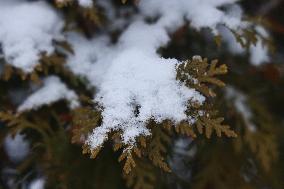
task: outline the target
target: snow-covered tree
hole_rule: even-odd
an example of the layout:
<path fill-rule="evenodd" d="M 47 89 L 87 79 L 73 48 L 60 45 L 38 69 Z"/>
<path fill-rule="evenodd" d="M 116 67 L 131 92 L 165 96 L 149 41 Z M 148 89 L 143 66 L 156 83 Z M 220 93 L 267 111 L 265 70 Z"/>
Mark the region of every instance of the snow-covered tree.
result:
<path fill-rule="evenodd" d="M 102 0 L 0 0 L 0 36 L 1 110 L 0 115 L 3 125 L 0 129 L 4 150 L 11 165 L 1 167 L 6 188 L 123 188 L 127 186 L 137 189 L 164 188 L 261 188 L 282 186 L 265 176 L 269 174 L 278 157 L 277 132 L 276 122 L 281 120 L 274 111 L 269 109 L 269 100 L 255 97 L 254 90 L 260 90 L 262 86 L 271 86 L 271 83 L 260 76 L 265 63 L 269 62 L 275 57 L 272 53 L 274 46 L 267 22 L 256 18 L 244 11 L 240 2 L 236 0 Z M 283 83 L 280 66 L 272 68 L 279 74 L 279 80 Z M 10 167 L 17 167 L 13 174 L 9 175 Z M 88 155 L 81 155 L 80 146 Z M 270 95 L 266 88 L 262 95 Z"/>

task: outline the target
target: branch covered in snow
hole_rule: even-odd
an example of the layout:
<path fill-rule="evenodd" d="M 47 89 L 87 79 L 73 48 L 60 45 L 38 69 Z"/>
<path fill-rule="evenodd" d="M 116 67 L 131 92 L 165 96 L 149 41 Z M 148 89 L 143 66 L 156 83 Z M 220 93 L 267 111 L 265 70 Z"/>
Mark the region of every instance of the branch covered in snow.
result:
<path fill-rule="evenodd" d="M 63 26 L 63 22 L 59 15 L 46 3 L 41 1 L 39 2 L 23 2 L 19 0 L 0 0 L 0 46 L 2 47 L 3 55 L 8 64 L 21 69 L 26 72 L 31 72 L 40 58 L 40 54 L 43 53 L 51 54 L 54 49 L 52 45 L 52 40 L 58 39 L 62 39 L 61 30 Z"/>
<path fill-rule="evenodd" d="M 237 0 L 142 0 L 136 5 L 137 11 L 131 12 L 130 17 L 118 16 L 114 12 L 105 15 L 112 17 L 110 25 L 103 29 L 93 39 L 85 39 L 80 32 L 64 32 L 66 42 L 72 46 L 74 53 L 70 54 L 64 53 L 67 57 L 65 66 L 77 76 L 86 77 L 90 89 L 97 89 L 93 94 L 93 99 L 99 106 L 103 122 L 89 134 L 86 144 L 92 149 L 100 148 L 108 138 L 108 134 L 114 131 L 120 132 L 122 143 L 133 147 L 138 137 L 152 135 L 147 126 L 149 119 L 159 123 L 170 119 L 175 125 L 182 122 L 194 124 L 196 120 L 189 115 L 187 110 L 197 104 L 201 107 L 206 100 L 206 95 L 192 87 L 187 85 L 177 79 L 177 67 L 185 62 L 174 58 L 163 58 L 158 50 L 166 46 L 171 40 L 171 34 L 187 23 L 194 29 L 210 28 L 214 35 L 220 35 L 219 25 L 238 32 L 251 25 L 242 20 L 242 11 L 234 7 Z M 46 3 L 42 2 L 23 2 L 19 0 L 7 1 L 0 0 L 0 41 L 6 62 L 27 72 L 31 72 L 40 58 L 41 52 L 49 54 L 53 52 L 52 40 L 62 38 L 63 18 Z M 26 99 L 18 108 L 19 112 L 38 108 L 43 105 L 49 104 L 61 99 L 69 100 L 71 108 L 79 105 L 76 94 L 70 90 L 56 76 L 49 76 L 43 80 L 43 87 Z M 107 10 L 113 11 L 113 5 L 102 0 L 97 0 L 98 5 Z M 117 37 L 116 43 L 111 41 L 109 32 L 118 29 L 122 31 Z M 85 7 L 93 6 L 92 0 L 77 0 L 79 5 Z M 216 73 L 225 73 L 227 68 L 223 66 Z M 213 84 L 220 83 L 216 78 L 210 78 Z M 56 0 L 57 4 L 68 2 L 63 0 Z M 188 72 L 188 78 L 196 80 Z M 217 119 L 216 124 L 220 124 L 221 119 Z M 261 61 L 253 57 L 252 61 Z M 216 61 L 211 68 L 216 68 Z M 194 57 L 198 59 L 202 62 L 202 58 Z M 204 64 L 207 69 L 207 60 Z M 227 129 L 226 125 L 221 128 Z M 257 45 L 255 50 L 259 50 Z M 212 77 L 216 74 L 212 72 Z M 207 92 L 212 94 L 212 90 Z"/>
<path fill-rule="evenodd" d="M 121 137 L 124 144 L 133 144 L 138 136 L 146 136 L 151 134 L 146 127 L 147 123 L 150 119 L 154 119 L 158 123 L 168 119 L 178 123 L 185 120 L 191 121 L 185 113 L 187 108 L 187 104 L 189 100 L 198 101 L 201 105 L 205 97 L 198 92 L 191 88 L 187 88 L 176 80 L 176 65 L 182 63 L 175 59 L 166 59 L 160 56 L 156 51 L 160 48 L 166 46 L 170 39 L 169 33 L 174 31 L 185 23 L 184 17 L 191 22 L 192 26 L 197 29 L 208 27 L 212 29 L 214 33 L 218 32 L 216 27 L 220 24 L 224 24 L 233 29 L 237 29 L 245 26 L 240 17 L 235 17 L 217 8 L 232 2 L 228 0 L 218 1 L 189 1 L 185 0 L 177 1 L 147 0 L 149 1 L 141 1 L 138 5 L 141 14 L 136 17 L 123 32 L 119 39 L 117 44 L 110 44 L 106 36 L 102 36 L 96 40 L 87 41 L 74 34 L 70 35 L 68 40 L 74 47 L 75 55 L 70 56 L 67 65 L 74 73 L 82 75 L 88 79 L 91 85 L 97 88 L 98 92 L 93 99 L 102 107 L 103 124 L 95 129 L 87 140 L 87 144 L 93 149 L 100 147 L 107 138 L 109 132 L 114 131 L 122 131 Z M 147 17 L 155 17 L 159 16 L 157 21 L 150 24 L 143 20 Z M 135 114 L 135 108 L 138 108 L 138 114 Z"/>

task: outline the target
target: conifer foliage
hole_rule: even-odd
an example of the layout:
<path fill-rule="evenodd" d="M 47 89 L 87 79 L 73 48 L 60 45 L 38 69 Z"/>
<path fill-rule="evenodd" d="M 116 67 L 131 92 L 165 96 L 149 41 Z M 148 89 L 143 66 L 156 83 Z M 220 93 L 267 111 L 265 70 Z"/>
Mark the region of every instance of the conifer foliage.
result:
<path fill-rule="evenodd" d="M 268 87 L 275 86 L 261 77 L 261 64 L 270 60 L 270 52 L 273 48 L 272 41 L 264 22 L 246 16 L 237 0 L 105 0 L 0 0 L 0 100 L 1 104 L 0 117 L 0 142 L 4 165 L 0 163 L 1 175 L 0 188 L 27 188 L 31 189 L 54 188 L 80 188 L 109 189 L 130 187 L 136 189 L 171 188 L 191 188 L 195 189 L 218 188 L 280 188 L 282 183 L 277 180 L 281 175 L 273 163 L 278 161 L 280 154 L 277 134 L 284 131 L 274 126 L 281 120 L 269 105 L 269 100 L 256 97 L 256 92 L 262 87 L 253 84 L 259 82 Z M 251 80 L 246 82 L 240 73 L 245 74 L 249 78 L 248 68 L 253 68 L 257 81 Z M 280 66 L 272 69 L 279 74 L 278 80 L 283 83 L 283 71 Z M 267 177 L 271 172 L 275 173 L 275 179 Z M 15 171 L 13 175 L 6 173 L 9 169 Z M 240 59 L 241 63 L 233 62 Z M 220 64 L 215 58 L 220 59 Z"/>

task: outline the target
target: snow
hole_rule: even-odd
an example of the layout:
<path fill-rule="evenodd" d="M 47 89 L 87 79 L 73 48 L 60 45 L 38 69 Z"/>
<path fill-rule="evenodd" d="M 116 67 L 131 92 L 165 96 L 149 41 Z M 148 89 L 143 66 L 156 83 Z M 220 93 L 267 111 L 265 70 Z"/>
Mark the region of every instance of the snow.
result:
<path fill-rule="evenodd" d="M 53 103 L 59 100 L 65 99 L 69 101 L 70 103 L 70 107 L 73 108 L 77 107 L 79 104 L 77 95 L 72 91 L 66 87 L 66 86 L 58 77 L 54 76 L 49 76 L 43 80 L 43 86 L 38 90 L 29 96 L 18 108 L 18 112 L 21 112 L 33 109 L 38 109 L 39 107 Z"/>
<path fill-rule="evenodd" d="M 197 30 L 204 28 L 210 28 L 215 35 L 219 33 L 218 27 L 222 25 L 238 31 L 247 26 L 247 23 L 242 21 L 242 10 L 235 8 L 226 10 L 219 7 L 227 6 L 232 7 L 237 1 L 233 0 L 142 0 L 137 5 L 137 10 L 130 18 L 116 13 L 111 4 L 103 0 L 99 0 L 98 4 L 105 8 L 109 17 L 111 22 L 105 29 L 97 33 L 93 39 L 86 39 L 78 33 L 65 33 L 66 40 L 73 46 L 75 54 L 69 54 L 66 66 L 76 75 L 86 78 L 90 89 L 95 89 L 94 100 L 99 104 L 103 117 L 102 124 L 93 130 L 86 142 L 92 148 L 101 147 L 107 138 L 109 132 L 120 131 L 122 140 L 125 145 L 133 146 L 137 137 L 142 135 L 147 136 L 152 133 L 145 127 L 150 119 L 159 122 L 169 119 L 176 123 L 184 120 L 194 124 L 194 120 L 185 114 L 188 105 L 191 100 L 202 104 L 206 98 L 193 89 L 186 87 L 176 79 L 176 66 L 183 62 L 174 58 L 164 58 L 157 52 L 160 48 L 165 47 L 171 40 L 170 34 L 189 21 L 191 27 Z M 46 3 L 41 1 L 31 2 L 26 2 L 19 0 L 4 1 L 0 0 L 0 40 L 3 50 L 3 56 L 8 63 L 27 72 L 31 72 L 38 62 L 41 53 L 45 52 L 49 54 L 53 52 L 52 40 L 64 38 L 61 33 L 63 25 L 63 19 Z M 77 107 L 79 103 L 76 94 L 71 90 L 56 76 L 50 76 L 43 79 L 43 86 L 28 97 L 18 108 L 18 113 L 50 104 L 62 99 L 69 100 L 71 108 Z M 122 32 L 115 44 L 111 42 L 107 33 L 120 28 Z M 260 46 L 251 49 L 253 62 L 259 62 Z M 89 7 L 93 4 L 92 0 L 76 0 L 82 7 Z M 144 21 L 149 17 L 153 19 L 151 23 Z M 127 13 L 131 9 L 125 9 Z"/>
<path fill-rule="evenodd" d="M 93 5 L 93 1 L 91 0 L 78 0 L 79 5 L 83 6 L 84 7 L 91 7 Z"/>
<path fill-rule="evenodd" d="M 122 139 L 125 144 L 130 144 L 134 142 L 136 137 L 140 135 L 148 135 L 149 132 L 146 126 L 148 120 L 153 119 L 158 122 L 168 119 L 178 122 L 187 119 L 185 112 L 188 99 L 202 103 L 203 98 L 198 92 L 193 89 L 189 89 L 178 82 L 175 78 L 175 66 L 178 62 L 174 59 L 163 59 L 154 54 L 153 55 L 142 52 L 136 49 L 122 51 L 118 56 L 113 59 L 113 64 L 109 69 L 105 76 L 95 100 L 101 104 L 103 108 L 102 117 L 103 115 L 103 123 L 101 127 L 104 128 L 104 136 L 113 130 L 123 130 Z M 97 143 L 97 139 L 102 136 L 102 130 L 100 128 L 94 130 L 89 140 L 92 147 L 97 147 L 101 145 Z M 135 115 L 135 109 L 137 105 L 139 113 Z"/>
<path fill-rule="evenodd" d="M 4 148 L 10 160 L 16 163 L 21 161 L 28 155 L 29 151 L 29 143 L 24 139 L 24 135 L 17 133 L 14 137 L 11 135 L 6 136 L 5 140 L 4 141 Z"/>
<path fill-rule="evenodd" d="M 69 36 L 69 40 L 73 46 L 75 51 L 75 55 L 69 57 L 68 63 L 71 70 L 87 78 L 92 86 L 96 87 L 98 92 L 93 99 L 101 105 L 102 111 L 103 121 L 102 125 L 93 130 L 87 141 L 91 148 L 96 148 L 102 146 L 107 137 L 108 133 L 112 131 L 122 131 L 121 137 L 124 144 L 129 145 L 134 145 L 136 137 L 143 135 L 145 136 L 150 135 L 150 131 L 146 128 L 147 122 L 152 119 L 158 122 L 169 119 L 177 123 L 184 120 L 191 122 L 185 113 L 187 106 L 189 100 L 203 103 L 204 97 L 199 93 L 193 89 L 189 89 L 176 80 L 176 64 L 182 63 L 175 59 L 166 59 L 157 54 L 157 49 L 167 44 L 170 38 L 165 28 L 155 24 L 150 25 L 140 20 L 136 20 L 124 31 L 116 45 L 111 45 L 106 37 L 102 36 L 98 40 L 90 41 L 85 41 L 80 37 L 74 34 Z"/>
<path fill-rule="evenodd" d="M 234 2 L 227 0 L 210 1 L 184 0 L 171 0 L 167 1 L 159 0 L 149 0 L 138 3 L 138 8 L 141 14 L 136 16 L 124 30 L 118 40 L 117 44 L 110 44 L 108 37 L 104 36 L 100 36 L 92 40 L 87 41 L 75 34 L 68 35 L 68 40 L 74 47 L 75 55 L 70 55 L 68 61 L 68 66 L 73 72 L 82 76 L 88 79 L 90 86 L 95 87 L 97 92 L 94 96 L 94 101 L 98 102 L 102 111 L 103 122 L 99 127 L 95 128 L 88 138 L 86 142 L 92 149 L 101 147 L 107 138 L 109 133 L 113 131 L 120 131 L 122 140 L 125 145 L 131 146 L 135 145 L 135 140 L 139 135 L 147 136 L 151 134 L 146 127 L 150 118 L 158 123 L 168 119 L 176 123 L 183 121 L 194 122 L 185 112 L 189 101 L 195 101 L 202 104 L 206 98 L 193 89 L 185 87 L 184 85 L 176 80 L 176 66 L 182 62 L 175 59 L 166 59 L 160 56 L 157 52 L 158 49 L 167 45 L 170 40 L 169 34 L 185 23 L 184 17 L 189 21 L 194 28 L 199 29 L 205 27 L 209 27 L 216 33 L 218 24 L 224 24 L 228 27 L 235 29 L 243 26 L 240 17 L 222 11 L 217 7 Z M 145 17 L 155 17 L 159 16 L 158 20 L 153 23 L 148 23 L 144 21 Z M 198 6 L 201 9 L 193 9 Z"/>
<path fill-rule="evenodd" d="M 29 184 L 28 189 L 44 189 L 45 181 L 45 179 L 41 178 L 39 178 L 34 180 Z"/>
<path fill-rule="evenodd" d="M 269 62 L 270 58 L 269 59 L 268 51 L 267 47 L 263 44 L 262 45 L 262 40 L 260 39 L 258 39 L 258 41 L 255 46 L 251 46 L 250 49 L 250 62 L 254 65 L 260 65 L 260 64 Z"/>
<path fill-rule="evenodd" d="M 60 33 L 63 26 L 63 23 L 58 14 L 46 3 L 41 1 L 33 2 L 25 2 L 13 0 L 0 0 L 0 42 L 5 60 L 11 65 L 21 69 L 26 72 L 31 72 L 37 63 L 40 57 L 40 53 L 44 52 L 48 54 L 52 53 L 54 49 L 52 45 L 52 39 L 61 39 L 62 37 Z"/>

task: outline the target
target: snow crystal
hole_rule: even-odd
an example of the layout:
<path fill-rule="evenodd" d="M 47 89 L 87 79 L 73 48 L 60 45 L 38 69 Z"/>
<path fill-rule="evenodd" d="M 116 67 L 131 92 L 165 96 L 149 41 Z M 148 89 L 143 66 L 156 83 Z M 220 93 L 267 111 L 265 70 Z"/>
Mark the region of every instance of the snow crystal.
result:
<path fill-rule="evenodd" d="M 49 54 L 53 52 L 52 41 L 54 39 L 61 39 L 60 33 L 63 23 L 57 13 L 46 3 L 41 1 L 35 2 L 27 2 L 12 0 L 0 0 L 0 42 L 5 60 L 10 64 L 27 72 L 31 72 L 37 63 L 41 52 L 45 52 Z"/>
<path fill-rule="evenodd" d="M 150 119 L 154 119 L 157 123 L 167 119 L 169 119 L 177 122 L 188 119 L 185 113 L 187 102 L 189 100 L 199 101 L 201 104 L 203 99 L 200 94 L 193 89 L 189 89 L 179 83 L 175 78 L 175 66 L 178 62 L 174 59 L 164 59 L 159 57 L 154 54 L 148 54 L 136 49 L 123 51 L 113 59 L 113 64 L 109 69 L 105 76 L 95 100 L 102 105 L 104 109 L 102 113 L 103 121 L 102 127 L 106 128 L 105 132 L 109 132 L 112 130 L 123 130 L 122 138 L 124 143 L 132 143 L 136 137 L 142 134 L 147 135 L 149 132 L 145 126 L 146 122 Z M 92 138 L 98 139 L 101 135 L 101 129 L 95 129 Z M 135 113 L 136 107 L 139 113 Z M 91 146 L 97 147 L 95 146 L 91 141 Z"/>
<path fill-rule="evenodd" d="M 42 87 L 34 93 L 27 98 L 18 108 L 18 112 L 20 112 L 32 109 L 36 109 L 44 105 L 47 105 L 55 102 L 59 100 L 64 99 L 68 100 L 70 103 L 70 107 L 73 108 L 77 107 L 79 105 L 77 96 L 74 92 L 67 88 L 65 84 L 61 82 L 61 81 L 58 77 L 54 76 L 50 76 L 46 78 L 45 78 L 43 82 L 43 87 Z"/>
<path fill-rule="evenodd" d="M 14 136 L 14 137 L 10 135 L 6 136 L 5 140 L 4 141 L 4 148 L 10 160 L 14 162 L 19 162 L 21 161 L 28 155 L 29 151 L 29 143 L 25 140 L 23 135 L 18 133 Z"/>

